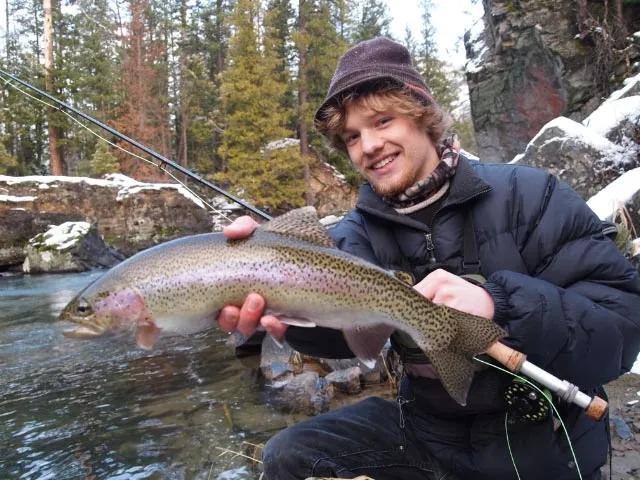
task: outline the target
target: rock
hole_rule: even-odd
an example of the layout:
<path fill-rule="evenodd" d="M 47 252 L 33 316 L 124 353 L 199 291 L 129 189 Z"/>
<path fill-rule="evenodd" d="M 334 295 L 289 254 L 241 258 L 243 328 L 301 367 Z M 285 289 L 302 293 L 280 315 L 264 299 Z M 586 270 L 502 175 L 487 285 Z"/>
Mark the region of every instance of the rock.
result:
<path fill-rule="evenodd" d="M 310 187 L 313 193 L 314 203 L 320 217 L 343 213 L 351 209 L 355 204 L 358 190 L 348 183 L 343 175 L 328 163 L 317 160 L 311 163 L 310 180 Z"/>
<path fill-rule="evenodd" d="M 637 145 L 640 140 L 640 95 L 638 95 L 605 102 L 581 123 L 595 133 L 606 138 L 615 143 L 621 144 L 627 142 Z M 640 154 L 640 150 L 636 149 L 636 154 Z"/>
<path fill-rule="evenodd" d="M 23 263 L 25 256 L 23 250 L 32 237 L 47 230 L 49 225 L 59 225 L 68 221 L 83 221 L 95 226 L 97 232 L 107 243 L 128 256 L 156 244 L 185 235 L 211 231 L 211 220 L 203 205 L 181 186 L 177 184 L 156 184 L 142 183 L 120 175 L 113 175 L 104 180 L 79 177 L 66 177 L 44 176 L 20 177 L 0 176 L 0 269 Z"/>
<path fill-rule="evenodd" d="M 291 376 L 273 384 L 272 389 L 269 395 L 271 402 L 277 407 L 288 412 L 303 413 L 309 415 L 315 415 L 327 410 L 334 395 L 334 388 L 315 372 L 304 372 L 298 375 Z"/>
<path fill-rule="evenodd" d="M 359 367 L 355 366 L 347 369 L 339 370 L 332 372 L 325 377 L 327 383 L 334 386 L 338 391 L 349 394 L 359 393 L 362 389 L 360 378 L 361 372 Z"/>
<path fill-rule="evenodd" d="M 105 244 L 95 229 L 85 222 L 66 222 L 61 225 L 51 227 L 45 233 L 39 234 L 29 241 L 22 270 L 26 273 L 49 273 L 78 272 L 98 268 L 110 268 L 126 258 L 121 253 Z"/>
<path fill-rule="evenodd" d="M 264 377 L 269 381 L 280 378 L 285 375 L 295 373 L 296 369 L 290 362 L 292 356 L 294 352 L 293 348 L 284 341 L 279 345 L 275 342 L 271 336 L 268 335 L 263 338 L 260 362 L 260 369 Z"/>
<path fill-rule="evenodd" d="M 572 187 L 585 199 L 594 195 L 625 172 L 639 166 L 640 162 L 634 150 L 626 150 L 622 147 L 593 132 L 586 127 L 565 117 L 558 117 L 545 125 L 531 141 L 522 156 L 517 157 L 514 162 L 542 168 L 558 176 Z"/>
<path fill-rule="evenodd" d="M 346 359 L 331 359 L 319 358 L 318 361 L 329 371 L 336 371 L 348 369 L 356 366 L 361 372 L 361 381 L 365 384 L 377 384 L 383 381 L 386 377 L 380 357 L 376 361 L 374 367 L 369 367 L 356 358 Z M 381 355 L 382 356 L 386 355 L 386 346 Z"/>
<path fill-rule="evenodd" d="M 614 431 L 619 438 L 623 440 L 629 440 L 633 438 L 633 434 L 630 428 L 622 417 L 618 416 L 612 416 L 610 417 L 610 421 L 614 428 Z"/>
<path fill-rule="evenodd" d="M 640 47 L 634 42 L 629 42 L 627 49 L 612 51 L 613 68 L 611 81 L 596 83 L 603 64 L 597 62 L 597 47 L 592 39 L 577 38 L 576 5 L 574 0 L 519 2 L 508 0 L 485 0 L 483 22 L 464 37 L 468 61 L 466 71 L 473 120 L 480 157 L 487 162 L 506 162 L 522 151 L 529 141 L 543 125 L 560 115 L 580 121 L 593 111 L 607 92 L 602 92 L 603 85 L 614 85 L 631 72 L 632 66 L 640 57 Z M 638 10 L 631 7 L 624 10 L 631 17 L 626 19 L 631 26 L 637 20 Z M 590 11 L 596 19 L 599 14 Z"/>
<path fill-rule="evenodd" d="M 612 221 L 620 208 L 625 207 L 632 225 L 636 232 L 640 232 L 640 167 L 625 173 L 600 191 L 592 197 L 588 199 L 587 203 L 592 210 L 602 219 Z"/>

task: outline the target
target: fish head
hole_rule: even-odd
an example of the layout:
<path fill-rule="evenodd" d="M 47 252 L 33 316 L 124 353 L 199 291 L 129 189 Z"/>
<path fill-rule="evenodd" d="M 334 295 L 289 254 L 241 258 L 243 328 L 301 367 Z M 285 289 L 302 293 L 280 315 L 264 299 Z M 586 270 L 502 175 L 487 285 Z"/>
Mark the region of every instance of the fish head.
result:
<path fill-rule="evenodd" d="M 77 295 L 62 311 L 59 316 L 59 320 L 72 322 L 76 324 L 75 328 L 62 332 L 65 336 L 73 338 L 94 338 L 109 333 L 134 332 L 139 346 L 146 349 L 150 349 L 156 341 L 159 330 L 155 325 L 150 311 L 146 305 L 143 297 L 139 291 L 131 287 L 125 287 L 99 291 L 92 289 L 86 290 Z"/>

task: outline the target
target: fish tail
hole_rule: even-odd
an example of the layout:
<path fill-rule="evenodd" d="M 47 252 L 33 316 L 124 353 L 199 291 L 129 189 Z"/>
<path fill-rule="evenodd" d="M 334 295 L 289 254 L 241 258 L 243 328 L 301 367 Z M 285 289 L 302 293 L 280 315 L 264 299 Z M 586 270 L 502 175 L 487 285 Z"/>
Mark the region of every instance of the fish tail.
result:
<path fill-rule="evenodd" d="M 454 400 L 462 406 L 466 406 L 468 393 L 472 383 L 475 370 L 475 365 L 465 354 L 449 350 L 429 351 L 427 355 L 438 375 L 445 389 Z"/>
<path fill-rule="evenodd" d="M 466 405 L 467 396 L 476 368 L 472 361 L 472 357 L 487 350 L 494 342 L 502 338 L 505 334 L 504 330 L 491 320 L 455 310 L 445 306 L 437 306 L 431 312 L 433 322 L 423 322 L 418 328 L 418 338 L 414 340 L 430 360 L 448 393 L 461 405 Z"/>

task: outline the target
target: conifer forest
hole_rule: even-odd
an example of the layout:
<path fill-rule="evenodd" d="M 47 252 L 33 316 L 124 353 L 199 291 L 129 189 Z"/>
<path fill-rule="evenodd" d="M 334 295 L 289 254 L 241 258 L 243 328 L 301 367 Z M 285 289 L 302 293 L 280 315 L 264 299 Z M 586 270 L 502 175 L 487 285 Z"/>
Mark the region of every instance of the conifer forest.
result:
<path fill-rule="evenodd" d="M 338 57 L 356 42 L 379 35 L 390 36 L 390 18 L 385 2 L 378 0 L 5 0 L 0 35 L 0 67 L 199 174 L 229 188 L 258 205 L 278 211 L 304 204 L 311 157 L 330 162 L 354 182 L 356 177 L 345 157 L 331 150 L 313 129 L 312 116 L 325 94 Z M 138 179 L 166 179 L 158 168 L 147 164 L 120 150 L 118 140 L 92 126 L 102 140 L 59 110 L 28 97 L 25 90 L 2 76 L 0 82 L 0 174 L 16 175 L 49 174 L 99 177 L 108 172 L 120 172 Z M 421 35 L 408 31 L 399 41 L 408 46 L 420 71 L 425 75 L 436 98 L 451 111 L 456 105 L 462 75 L 437 56 L 430 12 L 431 0 L 421 0 Z M 460 133 L 470 135 L 469 120 L 457 119 Z M 284 138 L 295 148 L 273 147 Z"/>

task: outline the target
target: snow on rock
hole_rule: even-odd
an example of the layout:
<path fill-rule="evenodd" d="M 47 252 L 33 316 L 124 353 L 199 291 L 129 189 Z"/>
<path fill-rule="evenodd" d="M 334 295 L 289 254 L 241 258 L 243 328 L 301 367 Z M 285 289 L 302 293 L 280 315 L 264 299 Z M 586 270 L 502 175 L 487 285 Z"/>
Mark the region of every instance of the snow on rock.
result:
<path fill-rule="evenodd" d="M 22 183 L 39 183 L 38 188 L 42 189 L 52 187 L 51 183 L 84 183 L 88 185 L 101 187 L 118 188 L 117 199 L 118 201 L 145 190 L 151 190 L 172 189 L 176 190 L 182 195 L 192 201 L 201 208 L 205 208 L 204 203 L 183 186 L 176 183 L 143 183 L 121 174 L 109 174 L 103 179 L 97 179 L 86 177 L 52 176 L 31 176 L 15 177 L 0 175 L 0 183 L 5 183 L 9 185 L 16 185 Z"/>
<path fill-rule="evenodd" d="M 583 121 L 583 125 L 587 127 L 596 134 L 610 139 L 610 133 L 620 128 L 620 124 L 629 123 L 637 125 L 640 123 L 640 95 L 633 96 L 603 103 L 603 104 Z"/>
<path fill-rule="evenodd" d="M 613 92 L 603 103 L 606 103 L 614 101 L 630 96 L 639 95 L 640 93 L 640 72 L 634 76 L 628 78 L 624 80 L 624 86 L 620 89 Z"/>
<path fill-rule="evenodd" d="M 590 198 L 606 185 L 626 171 L 637 166 L 637 154 L 632 150 L 616 144 L 581 124 L 565 117 L 558 117 L 546 124 L 528 144 L 524 153 L 511 163 L 524 164 L 542 168 L 556 175 L 569 184 L 584 198 Z"/>
<path fill-rule="evenodd" d="M 616 211 L 630 201 L 640 190 L 640 168 L 636 168 L 625 173 L 589 199 L 587 202 L 588 206 L 603 220 L 612 220 Z"/>
<path fill-rule="evenodd" d="M 15 202 L 13 203 L 22 202 L 30 202 L 34 201 L 37 197 L 31 196 L 18 196 L 4 195 L 0 195 L 0 202 Z"/>
<path fill-rule="evenodd" d="M 86 222 L 66 222 L 57 226 L 51 226 L 49 230 L 33 238 L 29 243 L 32 247 L 40 248 L 44 247 L 50 249 L 54 248 L 58 250 L 65 250 L 77 244 L 88 232 L 90 228 L 90 224 Z"/>

